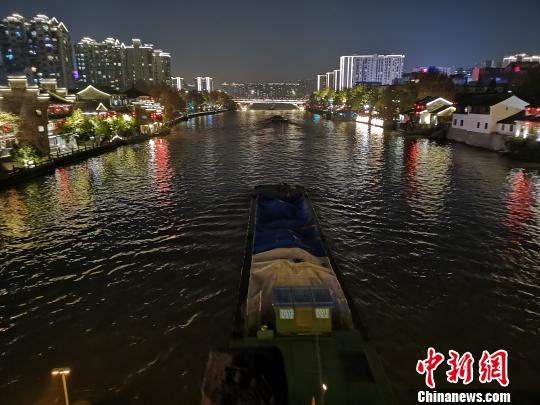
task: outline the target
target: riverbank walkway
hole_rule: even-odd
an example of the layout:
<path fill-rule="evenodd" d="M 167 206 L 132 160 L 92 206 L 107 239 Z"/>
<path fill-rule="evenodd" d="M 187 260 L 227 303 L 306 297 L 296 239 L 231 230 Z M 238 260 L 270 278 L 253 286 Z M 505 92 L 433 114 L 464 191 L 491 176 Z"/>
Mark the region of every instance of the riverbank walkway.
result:
<path fill-rule="evenodd" d="M 87 159 L 115 149 L 121 146 L 143 142 L 148 139 L 167 135 L 170 131 L 172 127 L 183 121 L 186 121 L 197 116 L 210 115 L 224 112 L 228 110 L 217 110 L 213 111 L 206 111 L 186 114 L 172 120 L 164 124 L 162 129 L 152 134 L 140 134 L 131 136 L 124 139 L 117 138 L 105 144 L 93 147 L 87 146 L 75 149 L 70 152 L 54 154 L 50 154 L 47 159 L 35 164 L 31 167 L 21 168 L 9 173 L 4 173 L 0 172 L 0 189 L 12 186 L 42 175 L 53 173 L 56 168 Z"/>

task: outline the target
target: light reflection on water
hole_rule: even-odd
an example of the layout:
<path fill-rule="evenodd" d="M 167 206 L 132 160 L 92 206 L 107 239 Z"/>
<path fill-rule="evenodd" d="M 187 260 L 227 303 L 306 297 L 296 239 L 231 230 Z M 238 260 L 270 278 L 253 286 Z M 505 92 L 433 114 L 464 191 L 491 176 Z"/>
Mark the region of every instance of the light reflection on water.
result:
<path fill-rule="evenodd" d="M 32 403 L 60 398 L 61 393 L 48 377 L 51 367 L 70 365 L 74 370 L 70 380 L 73 400 L 86 398 L 117 403 L 198 403 L 200 380 L 209 348 L 226 342 L 234 305 L 247 222 L 249 189 L 257 183 L 285 181 L 304 184 L 310 189 L 325 232 L 362 317 L 366 337 L 373 342 L 403 403 L 411 402 L 421 381 L 414 371 L 417 359 L 424 355 L 427 346 L 473 352 L 506 348 L 513 360 L 510 366 L 511 386 L 531 391 L 540 377 L 538 344 L 540 315 L 538 278 L 540 266 L 540 177 L 537 171 L 528 171 L 494 154 L 456 144 L 442 144 L 388 134 L 356 123 L 330 122 L 315 115 L 290 112 L 291 126 L 263 123 L 273 112 L 247 112 L 197 118 L 182 124 L 168 137 L 126 147 L 55 172 L 51 175 L 0 193 L 0 403 Z"/>

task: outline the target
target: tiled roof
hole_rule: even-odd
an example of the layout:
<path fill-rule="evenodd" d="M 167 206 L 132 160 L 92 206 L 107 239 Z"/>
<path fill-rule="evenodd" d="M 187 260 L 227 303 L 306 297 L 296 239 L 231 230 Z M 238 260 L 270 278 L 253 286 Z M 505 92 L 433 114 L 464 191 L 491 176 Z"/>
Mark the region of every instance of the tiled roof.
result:
<path fill-rule="evenodd" d="M 426 97 L 425 97 L 416 101 L 415 104 L 420 105 L 424 105 L 440 97 L 428 96 Z"/>
<path fill-rule="evenodd" d="M 520 111 L 518 113 L 501 120 L 498 121 L 499 124 L 514 124 L 516 120 L 518 120 L 525 117 L 525 111 Z"/>
<path fill-rule="evenodd" d="M 474 94 L 463 93 L 455 96 L 459 105 L 466 106 L 492 106 L 497 104 L 513 96 L 513 93 L 484 93 Z"/>
<path fill-rule="evenodd" d="M 77 93 L 77 98 L 80 100 L 107 100 L 110 98 L 110 94 L 100 90 L 94 86 L 90 85 L 89 85 L 84 89 L 82 90 Z"/>
<path fill-rule="evenodd" d="M 51 102 L 52 101 L 58 103 L 68 104 L 72 104 L 72 101 L 70 101 L 63 97 L 51 91 L 46 92 L 49 94 Z"/>
<path fill-rule="evenodd" d="M 437 114 L 450 108 L 454 108 L 455 111 L 455 107 L 451 105 L 444 105 L 436 109 L 429 112 L 432 114 Z"/>

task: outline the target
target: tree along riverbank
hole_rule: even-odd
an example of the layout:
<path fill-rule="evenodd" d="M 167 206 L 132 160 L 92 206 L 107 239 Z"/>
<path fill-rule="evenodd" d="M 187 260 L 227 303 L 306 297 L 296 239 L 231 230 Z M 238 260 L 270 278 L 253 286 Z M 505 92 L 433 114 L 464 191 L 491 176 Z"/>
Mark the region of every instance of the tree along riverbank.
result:
<path fill-rule="evenodd" d="M 50 155 L 48 159 L 32 167 L 17 169 L 19 170 L 6 174 L 0 173 L 0 189 L 13 186 L 34 178 L 47 174 L 53 173 L 55 169 L 75 162 L 82 161 L 94 156 L 111 151 L 121 146 L 138 143 L 142 142 L 151 138 L 167 135 L 172 127 L 182 121 L 186 121 L 197 116 L 217 114 L 229 110 L 217 110 L 192 113 L 179 117 L 166 123 L 160 131 L 152 134 L 139 134 L 123 139 L 118 138 L 106 144 L 93 147 L 85 147 L 75 150 L 71 153 L 60 154 L 56 156 Z"/>

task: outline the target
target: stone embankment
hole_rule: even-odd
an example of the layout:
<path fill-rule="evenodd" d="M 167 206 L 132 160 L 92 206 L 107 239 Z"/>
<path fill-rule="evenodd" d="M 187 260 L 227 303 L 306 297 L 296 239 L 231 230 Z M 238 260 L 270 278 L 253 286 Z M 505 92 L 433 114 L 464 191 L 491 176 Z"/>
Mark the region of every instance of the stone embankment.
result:
<path fill-rule="evenodd" d="M 505 152 L 506 148 L 505 143 L 507 139 L 507 136 L 499 134 L 487 134 L 472 132 L 456 128 L 449 128 L 446 137 L 449 140 L 467 144 L 468 145 L 482 148 L 498 152 Z"/>

